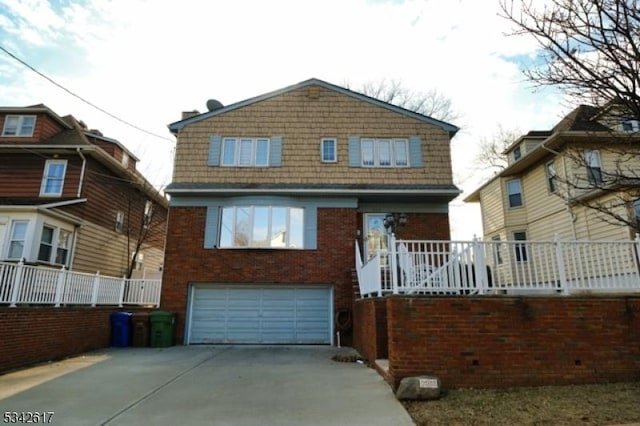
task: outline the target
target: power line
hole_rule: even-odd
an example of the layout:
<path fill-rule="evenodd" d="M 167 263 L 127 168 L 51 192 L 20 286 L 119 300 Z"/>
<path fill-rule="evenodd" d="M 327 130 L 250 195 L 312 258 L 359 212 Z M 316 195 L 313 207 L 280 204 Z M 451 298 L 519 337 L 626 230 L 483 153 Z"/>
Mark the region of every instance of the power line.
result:
<path fill-rule="evenodd" d="M 73 92 L 38 70 L 11 52 L 1 45 L 0 44 L 0 49 L 9 56 L 34 72 L 59 88 L 76 98 L 99 111 L 120 122 L 139 131 L 158 138 L 172 142 L 174 142 L 172 139 L 162 136 L 142 128 L 123 119 L 111 113 L 89 101 L 85 99 L 81 96 Z"/>

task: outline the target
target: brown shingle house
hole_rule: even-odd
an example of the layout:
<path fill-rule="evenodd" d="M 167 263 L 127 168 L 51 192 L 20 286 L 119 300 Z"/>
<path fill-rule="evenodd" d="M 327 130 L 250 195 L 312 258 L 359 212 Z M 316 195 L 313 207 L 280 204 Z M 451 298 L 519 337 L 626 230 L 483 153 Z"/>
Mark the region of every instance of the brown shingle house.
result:
<path fill-rule="evenodd" d="M 358 290 L 353 280 L 356 241 L 366 254 L 386 245 L 385 217 L 395 214 L 397 221 L 407 222 L 395 228 L 399 237 L 421 239 L 449 239 L 448 203 L 460 193 L 452 180 L 450 141 L 459 128 L 320 80 L 313 79 L 227 106 L 214 101 L 207 102 L 211 110 L 204 113 L 184 113 L 182 120 L 168 125 L 177 138 L 173 180 L 167 189 L 171 197 L 161 306 L 177 313 L 177 339 L 185 343 L 332 344 L 340 330 L 344 341 L 349 340 L 349 316 Z M 336 327 L 335 316 L 343 316 Z"/>
<path fill-rule="evenodd" d="M 25 107 L 0 107 L 0 262 L 16 262 L 22 260 L 27 263 L 57 268 L 66 267 L 71 270 L 120 277 L 129 275 L 130 268 L 133 276 L 157 277 L 162 267 L 168 203 L 136 169 L 138 159 L 120 143 L 96 130 L 91 130 L 72 116 L 61 117 L 43 104 Z"/>

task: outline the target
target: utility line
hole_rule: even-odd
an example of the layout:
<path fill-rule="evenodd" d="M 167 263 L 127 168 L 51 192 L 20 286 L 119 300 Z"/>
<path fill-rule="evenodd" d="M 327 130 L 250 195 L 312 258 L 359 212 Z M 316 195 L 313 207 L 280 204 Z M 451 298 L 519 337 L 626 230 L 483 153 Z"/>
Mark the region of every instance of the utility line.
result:
<path fill-rule="evenodd" d="M 170 142 L 175 142 L 171 139 L 144 129 L 121 118 L 107 111 L 68 89 L 21 59 L 1 45 L 0 44 L 0 49 L 9 56 L 34 72 L 56 86 L 79 100 L 103 113 L 120 122 L 139 131 L 147 134 Z"/>

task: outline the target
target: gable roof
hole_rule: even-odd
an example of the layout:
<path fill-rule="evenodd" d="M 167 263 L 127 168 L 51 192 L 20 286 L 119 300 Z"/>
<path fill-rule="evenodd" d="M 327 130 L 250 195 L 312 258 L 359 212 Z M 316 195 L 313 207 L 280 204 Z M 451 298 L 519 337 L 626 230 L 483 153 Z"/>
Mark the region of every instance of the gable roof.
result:
<path fill-rule="evenodd" d="M 321 80 L 313 78 L 303 82 L 248 99 L 211 111 L 197 115 L 169 124 L 168 127 L 171 132 L 176 133 L 191 124 L 262 101 L 299 89 L 311 86 L 319 86 L 342 94 L 389 110 L 409 117 L 441 128 L 449 133 L 451 139 L 460 129 L 456 126 L 406 109 L 380 100 Z"/>
<path fill-rule="evenodd" d="M 0 106 L 0 114 L 27 114 L 44 113 L 48 115 L 65 129 L 70 129 L 73 127 L 61 117 L 44 104 L 37 104 L 35 105 L 22 107 L 14 106 Z"/>
<path fill-rule="evenodd" d="M 579 105 L 564 117 L 549 131 L 535 131 L 535 136 L 539 137 L 541 143 L 527 153 L 519 160 L 510 165 L 485 182 L 462 201 L 467 202 L 480 202 L 480 191 L 498 178 L 519 175 L 525 170 L 539 163 L 544 159 L 555 153 L 557 149 L 567 142 L 581 140 L 588 143 L 594 143 L 594 138 L 599 137 L 598 141 L 611 140 L 615 141 L 620 135 L 615 131 L 597 121 L 605 108 L 586 105 Z M 528 134 L 519 138 L 504 151 L 507 152 L 515 145 L 534 132 Z M 623 135 L 626 139 L 628 136 Z"/>

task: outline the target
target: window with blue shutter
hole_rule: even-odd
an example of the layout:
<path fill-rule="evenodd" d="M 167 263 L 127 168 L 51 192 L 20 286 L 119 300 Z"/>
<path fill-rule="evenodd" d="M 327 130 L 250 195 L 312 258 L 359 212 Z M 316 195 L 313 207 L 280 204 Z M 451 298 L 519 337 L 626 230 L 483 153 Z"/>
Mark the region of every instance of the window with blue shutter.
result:
<path fill-rule="evenodd" d="M 348 147 L 349 163 L 349 167 L 361 167 L 362 160 L 361 157 L 361 149 L 360 138 L 356 136 L 352 136 L 348 138 Z"/>
<path fill-rule="evenodd" d="M 422 146 L 421 139 L 417 136 L 413 136 L 409 138 L 409 167 L 415 168 L 419 168 L 423 167 L 422 152 Z"/>
<path fill-rule="evenodd" d="M 222 139 L 220 135 L 214 135 L 210 137 L 209 145 L 208 166 L 220 166 L 221 147 Z"/>
<path fill-rule="evenodd" d="M 282 136 L 272 136 L 270 141 L 269 154 L 269 166 L 274 167 L 282 167 Z"/>
<path fill-rule="evenodd" d="M 220 210 L 218 206 L 207 207 L 205 227 L 204 244 L 204 248 L 217 248 L 218 243 L 219 227 L 219 210 Z"/>

